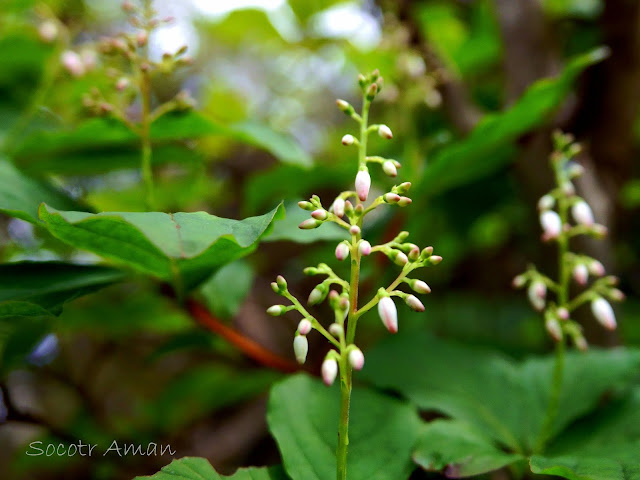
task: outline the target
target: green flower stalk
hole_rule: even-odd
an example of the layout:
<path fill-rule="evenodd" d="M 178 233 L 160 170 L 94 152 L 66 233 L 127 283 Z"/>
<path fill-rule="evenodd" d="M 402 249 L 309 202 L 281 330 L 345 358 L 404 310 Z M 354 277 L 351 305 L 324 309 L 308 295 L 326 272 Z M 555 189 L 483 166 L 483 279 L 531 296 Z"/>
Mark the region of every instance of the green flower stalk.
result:
<path fill-rule="evenodd" d="M 601 238 L 607 234 L 606 227 L 596 223 L 590 206 L 576 192 L 572 181 L 583 173 L 583 167 L 572 160 L 579 152 L 580 148 L 571 135 L 554 132 L 554 151 L 549 160 L 555 175 L 556 188 L 539 199 L 538 205 L 543 241 L 558 243 L 558 281 L 553 280 L 532 266 L 524 273 L 515 277 L 513 283 L 516 288 L 527 287 L 528 298 L 534 309 L 542 313 L 546 330 L 556 343 L 556 352 L 551 394 L 546 417 L 536 448 L 537 453 L 543 451 L 551 435 L 558 411 L 564 373 L 564 362 L 565 346 L 568 339 L 580 350 L 585 351 L 588 347 L 579 323 L 571 318 L 577 308 L 589 303 L 595 319 L 607 329 L 612 330 L 616 328 L 616 320 L 610 301 L 622 301 L 625 295 L 615 287 L 618 282 L 617 277 L 605 276 L 605 267 L 597 260 L 585 255 L 572 252 L 569 245 L 573 238 L 582 235 Z M 571 298 L 570 285 L 572 277 L 576 284 L 585 288 L 581 293 Z M 548 298 L 549 292 L 555 297 L 555 301 Z M 593 276 L 594 281 L 588 284 Z"/>
<path fill-rule="evenodd" d="M 299 229 L 315 229 L 327 222 L 335 223 L 349 232 L 350 239 L 339 243 L 334 253 L 339 262 L 350 258 L 350 280 L 342 279 L 325 263 L 304 269 L 306 275 L 321 275 L 327 277 L 313 289 L 308 298 L 308 305 L 316 305 L 327 299 L 334 313 L 333 323 L 327 328 L 316 318 L 289 292 L 286 280 L 280 275 L 272 285 L 273 290 L 291 301 L 290 306 L 274 305 L 267 310 L 270 315 L 281 315 L 294 310 L 303 315 L 294 340 L 294 353 L 300 364 L 305 361 L 308 350 L 307 334 L 315 330 L 325 337 L 333 347 L 326 356 L 321 369 L 324 384 L 331 385 L 339 375 L 341 390 L 340 413 L 337 452 L 337 480 L 347 479 L 347 464 L 349 417 L 353 376 L 353 371 L 362 369 L 365 362 L 364 354 L 356 343 L 356 330 L 358 321 L 363 314 L 377 306 L 381 321 L 391 334 L 398 332 L 398 315 L 393 298 L 399 298 L 415 311 L 424 311 L 425 307 L 416 296 L 397 289 L 403 283 L 418 294 L 428 294 L 432 290 L 424 281 L 408 277 L 417 269 L 439 263 L 443 258 L 433 254 L 433 247 L 421 249 L 415 244 L 406 242 L 409 232 L 400 232 L 392 241 L 374 246 L 362 236 L 365 216 L 382 205 L 405 207 L 412 202 L 406 195 L 412 185 L 408 182 L 402 183 L 374 199 L 370 200 L 371 182 L 369 167 L 378 164 L 389 177 L 396 177 L 400 163 L 395 160 L 366 154 L 369 134 L 376 133 L 383 139 L 393 139 L 393 133 L 387 125 L 368 124 L 370 105 L 382 87 L 382 78 L 377 70 L 367 76 L 359 75 L 359 82 L 363 95 L 362 111 L 358 113 L 347 101 L 337 100 L 338 107 L 359 125 L 359 138 L 347 133 L 342 139 L 343 146 L 357 146 L 357 170 L 354 189 L 340 193 L 328 209 L 323 206 L 319 197 L 315 195 L 308 200 L 299 202 L 301 208 L 311 212 L 311 217 L 300 224 Z M 377 252 L 386 256 L 401 269 L 396 279 L 387 288 L 381 288 L 364 306 L 358 307 L 361 259 Z"/>

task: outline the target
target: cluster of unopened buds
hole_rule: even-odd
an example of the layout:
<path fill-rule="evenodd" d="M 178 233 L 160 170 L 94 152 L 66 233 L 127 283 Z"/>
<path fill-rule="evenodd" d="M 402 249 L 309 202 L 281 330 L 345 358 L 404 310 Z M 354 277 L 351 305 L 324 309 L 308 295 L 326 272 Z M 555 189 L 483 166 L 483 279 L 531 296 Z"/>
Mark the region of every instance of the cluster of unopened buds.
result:
<path fill-rule="evenodd" d="M 308 200 L 299 202 L 299 207 L 311 212 L 310 217 L 298 226 L 302 229 L 315 229 L 328 222 L 335 223 L 346 230 L 350 239 L 340 242 L 335 249 L 336 260 L 343 261 L 351 256 L 351 277 L 349 282 L 338 275 L 325 263 L 304 269 L 304 274 L 327 276 L 311 292 L 308 298 L 308 305 L 316 305 L 328 299 L 335 316 L 334 322 L 326 330 L 288 290 L 286 280 L 280 275 L 272 285 L 273 290 L 290 301 L 292 305 L 274 305 L 268 309 L 268 313 L 275 316 L 294 310 L 302 315 L 293 344 L 296 358 L 301 364 L 305 362 L 308 349 L 307 335 L 315 328 L 335 347 L 326 356 L 321 369 L 324 382 L 328 385 L 333 383 L 339 371 L 352 369 L 359 370 L 364 366 L 364 354 L 354 343 L 356 323 L 360 316 L 377 305 L 380 319 L 390 333 L 398 332 L 398 316 L 393 297 L 401 298 L 412 310 L 421 312 L 426 308 L 415 295 L 397 289 L 398 285 L 405 284 L 418 294 L 428 294 L 432 290 L 424 281 L 407 277 L 411 272 L 422 267 L 438 264 L 443 258 L 433 254 L 433 247 L 421 248 L 412 243 L 405 242 L 410 233 L 403 231 L 387 243 L 373 246 L 364 238 L 362 229 L 366 215 L 381 205 L 397 205 L 403 207 L 411 204 L 411 199 L 406 196 L 412 184 L 407 182 L 394 186 L 387 192 L 370 200 L 371 179 L 368 165 L 379 164 L 388 176 L 396 177 L 400 163 L 395 160 L 365 154 L 369 134 L 376 133 L 384 139 L 390 139 L 394 136 L 387 125 L 367 125 L 369 105 L 382 86 L 382 79 L 376 70 L 368 76 L 360 76 L 359 81 L 363 94 L 363 105 L 362 114 L 358 114 L 350 104 L 343 100 L 336 101 L 339 109 L 356 121 L 360 127 L 360 139 L 350 134 L 343 136 L 342 143 L 347 146 L 358 146 L 358 169 L 355 181 L 355 190 L 344 191 L 337 196 L 328 209 L 323 206 L 319 197 L 315 195 Z M 380 288 L 372 299 L 361 307 L 357 309 L 359 273 L 361 259 L 377 252 L 383 254 L 402 269 L 396 280 L 388 288 Z"/>
<path fill-rule="evenodd" d="M 579 145 L 573 142 L 573 138 L 569 135 L 556 132 L 554 136 L 555 150 L 551 156 L 551 164 L 555 174 L 556 188 L 539 199 L 538 206 L 543 241 L 556 241 L 559 247 L 559 282 L 555 281 L 538 271 L 534 266 L 530 266 L 527 271 L 514 279 L 514 287 L 521 288 L 527 286 L 528 297 L 534 309 L 543 313 L 546 330 L 555 341 L 564 341 L 565 334 L 569 336 L 578 349 L 584 350 L 588 348 L 580 325 L 570 317 L 578 307 L 590 303 L 592 312 L 597 321 L 607 329 L 612 330 L 616 328 L 615 314 L 609 301 L 622 301 L 625 297 L 623 292 L 616 288 L 619 280 L 613 276 L 606 276 L 605 268 L 601 262 L 586 255 L 573 253 L 569 248 L 570 240 L 579 235 L 589 235 L 599 239 L 608 233 L 606 227 L 596 223 L 590 206 L 576 193 L 572 180 L 583 174 L 583 167 L 571 159 L 581 151 Z M 569 291 L 571 277 L 579 286 L 587 287 L 571 300 Z M 547 297 L 549 292 L 554 292 L 557 302 L 549 301 Z M 596 279 L 588 286 L 591 277 Z"/>

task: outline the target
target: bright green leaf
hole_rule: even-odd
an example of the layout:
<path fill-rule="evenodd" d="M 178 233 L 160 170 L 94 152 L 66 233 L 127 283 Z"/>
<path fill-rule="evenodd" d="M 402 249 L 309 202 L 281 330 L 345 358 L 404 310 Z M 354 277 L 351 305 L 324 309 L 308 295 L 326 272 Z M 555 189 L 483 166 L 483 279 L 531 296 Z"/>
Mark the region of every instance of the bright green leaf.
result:
<path fill-rule="evenodd" d="M 204 458 L 190 457 L 186 457 L 175 461 L 161 469 L 161 472 L 151 476 L 137 477 L 133 480 L 221 480 L 227 478 L 235 480 L 289 480 L 280 467 L 239 469 L 233 476 L 222 476 L 216 472 L 208 461 Z"/>
<path fill-rule="evenodd" d="M 273 387 L 270 396 L 267 416 L 269 427 L 278 444 L 286 470 L 293 480 L 323 480 L 334 478 L 336 473 L 336 463 L 335 454 L 339 413 L 339 387 L 328 389 L 320 382 L 303 375 L 298 375 L 289 378 Z M 349 437 L 348 475 L 350 480 L 383 480 L 407 478 L 413 469 L 410 455 L 421 428 L 421 423 L 415 410 L 405 403 L 372 391 L 355 388 L 352 395 Z"/>
<path fill-rule="evenodd" d="M 316 229 L 310 230 L 299 229 L 298 225 L 303 221 L 310 218 L 310 212 L 300 209 L 294 201 L 286 204 L 285 208 L 287 213 L 284 220 L 275 224 L 273 231 L 264 239 L 265 242 L 280 241 L 292 241 L 298 243 L 311 243 L 319 241 L 339 241 L 347 239 L 348 235 L 346 230 L 331 222 L 326 222 Z"/>

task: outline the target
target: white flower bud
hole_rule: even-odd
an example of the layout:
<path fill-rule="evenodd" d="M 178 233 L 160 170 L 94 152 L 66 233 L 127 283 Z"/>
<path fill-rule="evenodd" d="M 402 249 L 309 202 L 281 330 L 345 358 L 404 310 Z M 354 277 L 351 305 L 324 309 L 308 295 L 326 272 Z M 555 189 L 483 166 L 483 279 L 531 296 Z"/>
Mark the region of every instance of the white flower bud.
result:
<path fill-rule="evenodd" d="M 557 309 L 556 313 L 559 319 L 565 321 L 569 319 L 570 315 L 568 309 L 564 307 L 561 307 Z"/>
<path fill-rule="evenodd" d="M 302 335 L 306 335 L 311 332 L 312 328 L 312 324 L 309 320 L 305 318 L 300 321 L 298 325 L 298 332 Z"/>
<path fill-rule="evenodd" d="M 574 278 L 578 284 L 582 285 L 586 285 L 588 278 L 589 273 L 588 269 L 585 264 L 580 263 L 575 266 L 572 273 Z"/>
<path fill-rule="evenodd" d="M 442 256 L 436 255 L 431 255 L 429 258 L 429 263 L 432 265 L 436 265 L 442 262 Z"/>
<path fill-rule="evenodd" d="M 329 327 L 329 331 L 333 336 L 337 338 L 341 337 L 344 333 L 344 329 L 343 328 L 340 324 L 336 323 L 332 323 Z"/>
<path fill-rule="evenodd" d="M 576 346 L 580 351 L 584 352 L 588 350 L 588 344 L 585 338 L 581 335 L 579 336 L 574 338 L 574 342 Z"/>
<path fill-rule="evenodd" d="M 372 248 L 370 243 L 369 242 L 365 240 L 361 240 L 359 244 L 359 251 L 361 255 L 366 256 L 370 255 L 371 253 Z"/>
<path fill-rule="evenodd" d="M 544 211 L 540 216 L 540 223 L 544 232 L 544 236 L 548 239 L 557 238 L 562 230 L 562 222 L 559 215 L 554 211 Z"/>
<path fill-rule="evenodd" d="M 335 359 L 331 358 L 326 358 L 322 365 L 321 370 L 323 381 L 325 385 L 330 386 L 334 382 L 338 372 L 338 365 Z"/>
<path fill-rule="evenodd" d="M 385 174 L 391 177 L 396 177 L 397 175 L 397 170 L 396 166 L 392 161 L 388 160 L 383 162 L 382 167 Z"/>
<path fill-rule="evenodd" d="M 324 284 L 320 284 L 314 288 L 310 294 L 308 298 L 308 304 L 313 305 L 317 304 L 321 302 L 325 299 L 328 292 L 328 288 Z"/>
<path fill-rule="evenodd" d="M 350 146 L 354 144 L 355 142 L 355 137 L 352 136 L 354 135 L 348 134 L 347 134 L 342 137 L 342 144 L 346 146 Z"/>
<path fill-rule="evenodd" d="M 530 302 L 536 311 L 541 311 L 544 309 L 546 302 L 546 297 L 547 289 L 545 284 L 539 281 L 535 281 L 530 284 L 528 291 L 528 297 Z"/>
<path fill-rule="evenodd" d="M 349 247 L 344 243 L 342 242 L 337 245 L 335 252 L 335 255 L 338 260 L 341 261 L 345 260 L 349 255 Z"/>
<path fill-rule="evenodd" d="M 312 212 L 311 215 L 314 219 L 319 220 L 325 220 L 328 216 L 327 212 L 323 209 L 317 209 Z"/>
<path fill-rule="evenodd" d="M 47 20 L 39 25 L 38 30 L 38 34 L 41 40 L 46 43 L 51 43 L 57 39 L 59 32 L 58 26 L 56 22 L 52 20 Z"/>
<path fill-rule="evenodd" d="M 349 232 L 353 235 L 357 235 L 361 233 L 361 229 L 357 225 L 353 225 L 349 228 Z"/>
<path fill-rule="evenodd" d="M 305 363 L 308 351 L 308 341 L 306 336 L 302 335 L 297 335 L 294 339 L 293 346 L 296 359 L 299 364 L 303 364 Z"/>
<path fill-rule="evenodd" d="M 361 350 L 356 348 L 350 351 L 348 357 L 349 362 L 353 369 L 358 370 L 362 369 L 365 361 L 364 356 Z"/>
<path fill-rule="evenodd" d="M 552 317 L 548 317 L 545 322 L 545 327 L 552 338 L 556 341 L 561 341 L 563 336 L 562 329 L 557 319 Z"/>
<path fill-rule="evenodd" d="M 405 300 L 406 304 L 415 311 L 419 312 L 423 312 L 425 309 L 424 305 L 422 303 L 418 298 L 413 295 L 408 295 Z"/>
<path fill-rule="evenodd" d="M 593 260 L 593 261 L 589 263 L 588 268 L 589 272 L 594 275 L 597 276 L 603 276 L 606 272 L 605 273 L 605 268 L 603 264 L 597 260 Z"/>
<path fill-rule="evenodd" d="M 64 51 L 61 56 L 61 62 L 63 66 L 72 76 L 76 77 L 80 77 L 84 75 L 86 71 L 85 66 L 81 58 L 77 53 L 70 50 Z"/>
<path fill-rule="evenodd" d="M 517 275 L 512 281 L 512 286 L 515 288 L 521 288 L 526 284 L 527 278 L 523 275 Z"/>
<path fill-rule="evenodd" d="M 123 91 L 128 88 L 130 84 L 130 80 L 126 77 L 122 77 L 117 80 L 115 87 L 116 86 L 117 91 Z"/>
<path fill-rule="evenodd" d="M 570 162 L 567 166 L 567 173 L 570 179 L 571 178 L 575 178 L 580 176 L 585 173 L 583 172 L 585 171 L 583 166 L 575 162 Z"/>
<path fill-rule="evenodd" d="M 384 195 L 384 199 L 386 203 L 393 204 L 399 202 L 401 198 L 398 194 L 390 192 Z"/>
<path fill-rule="evenodd" d="M 360 170 L 356 177 L 355 184 L 355 188 L 358 196 L 361 201 L 366 201 L 368 196 L 371 184 L 371 178 L 367 170 Z"/>
<path fill-rule="evenodd" d="M 287 312 L 285 305 L 273 305 L 267 309 L 267 313 L 270 315 L 275 316 L 280 316 Z"/>
<path fill-rule="evenodd" d="M 378 129 L 378 134 L 381 138 L 388 139 L 392 139 L 393 135 L 391 129 L 386 125 L 380 125 Z"/>
<path fill-rule="evenodd" d="M 322 221 L 313 218 L 309 218 L 299 224 L 298 228 L 303 229 L 313 229 L 319 227 L 322 223 Z"/>
<path fill-rule="evenodd" d="M 418 293 L 423 294 L 427 294 L 431 292 L 431 289 L 427 283 L 421 280 L 415 280 L 410 285 L 412 289 Z"/>
<path fill-rule="evenodd" d="M 591 209 L 587 203 L 583 201 L 577 201 L 572 207 L 572 214 L 574 218 L 577 223 L 586 226 L 592 226 L 594 223 L 594 219 L 593 214 Z"/>
<path fill-rule="evenodd" d="M 385 297 L 381 298 L 378 304 L 378 312 L 381 319 L 384 325 L 390 333 L 397 333 L 398 329 L 397 309 L 392 299 L 388 296 L 383 296 Z"/>
<path fill-rule="evenodd" d="M 617 326 L 614 312 L 611 306 L 608 301 L 601 297 L 599 297 L 592 301 L 591 305 L 591 309 L 593 314 L 597 321 L 601 324 L 607 329 L 612 330 L 616 329 L 616 325 Z"/>
<path fill-rule="evenodd" d="M 339 197 L 337 197 L 332 206 L 333 213 L 337 216 L 340 217 L 344 216 L 345 210 L 345 200 Z"/>
<path fill-rule="evenodd" d="M 548 194 L 546 194 L 539 199 L 538 204 L 538 208 L 540 211 L 544 211 L 549 210 L 555 205 L 555 199 L 552 195 Z"/>
<path fill-rule="evenodd" d="M 401 196 L 397 203 L 400 207 L 404 207 L 407 206 L 412 203 L 412 199 L 408 197 L 402 196 Z"/>

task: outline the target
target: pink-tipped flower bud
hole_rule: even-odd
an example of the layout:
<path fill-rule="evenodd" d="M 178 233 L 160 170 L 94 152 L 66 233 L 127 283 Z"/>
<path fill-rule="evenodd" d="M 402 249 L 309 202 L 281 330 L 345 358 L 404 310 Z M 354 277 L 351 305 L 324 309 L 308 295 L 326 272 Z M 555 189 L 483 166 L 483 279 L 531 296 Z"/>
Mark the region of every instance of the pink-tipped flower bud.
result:
<path fill-rule="evenodd" d="M 575 189 L 574 185 L 570 182 L 566 182 L 561 185 L 561 188 L 564 194 L 568 196 L 571 196 L 575 194 Z"/>
<path fill-rule="evenodd" d="M 410 285 L 412 289 L 418 293 L 422 294 L 426 294 L 431 293 L 431 289 L 427 283 L 421 280 L 413 280 L 415 281 L 411 281 Z"/>
<path fill-rule="evenodd" d="M 401 198 L 399 194 L 393 193 L 389 192 L 391 193 L 386 193 L 383 198 L 386 203 L 392 204 L 397 203 Z"/>
<path fill-rule="evenodd" d="M 389 332 L 393 333 L 397 333 L 398 329 L 397 309 L 392 299 L 388 296 L 383 296 L 380 300 L 378 304 L 378 312 L 382 322 Z"/>
<path fill-rule="evenodd" d="M 349 352 L 348 358 L 349 362 L 353 369 L 357 370 L 361 370 L 364 366 L 365 360 L 364 356 L 361 350 L 356 348 Z"/>
<path fill-rule="evenodd" d="M 310 211 L 314 209 L 314 207 L 312 203 L 308 201 L 299 201 L 298 204 L 299 207 L 304 210 Z"/>
<path fill-rule="evenodd" d="M 388 160 L 383 162 L 382 167 L 385 174 L 391 177 L 396 177 L 397 175 L 397 170 L 396 166 L 392 161 Z"/>
<path fill-rule="evenodd" d="M 577 223 L 586 226 L 592 226 L 594 223 L 594 219 L 592 211 L 589 205 L 584 201 L 577 201 L 572 207 L 572 215 Z"/>
<path fill-rule="evenodd" d="M 528 297 L 531 304 L 535 310 L 540 311 L 544 309 L 546 302 L 546 297 L 547 289 L 545 284 L 539 281 L 535 281 L 530 284 L 528 290 Z"/>
<path fill-rule="evenodd" d="M 408 256 L 409 260 L 413 262 L 418 260 L 421 254 L 420 248 L 418 246 L 414 245 L 413 245 L 410 250 L 408 254 Z"/>
<path fill-rule="evenodd" d="M 588 344 L 584 336 L 581 335 L 574 338 L 574 343 L 576 347 L 580 351 L 584 352 L 588 350 Z"/>
<path fill-rule="evenodd" d="M 609 291 L 610 298 L 615 301 L 623 301 L 626 297 L 626 295 L 620 290 L 616 288 L 614 288 Z"/>
<path fill-rule="evenodd" d="M 346 200 L 345 203 L 345 210 L 344 208 L 345 214 L 349 216 L 353 214 L 354 210 L 353 204 L 348 200 Z"/>
<path fill-rule="evenodd" d="M 405 300 L 405 302 L 409 307 L 415 311 L 420 312 L 424 312 L 425 308 L 423 304 L 418 298 L 413 295 L 408 295 Z"/>
<path fill-rule="evenodd" d="M 338 365 L 335 359 L 331 358 L 326 358 L 323 363 L 321 369 L 322 378 L 324 383 L 328 386 L 332 385 L 336 378 L 338 371 Z"/>
<path fill-rule="evenodd" d="M 323 209 L 317 209 L 312 212 L 311 215 L 314 219 L 319 220 L 325 220 L 328 216 L 326 211 Z"/>
<path fill-rule="evenodd" d="M 305 363 L 308 351 L 308 341 L 306 335 L 298 335 L 294 337 L 293 345 L 294 353 L 297 361 L 300 365 Z"/>
<path fill-rule="evenodd" d="M 589 273 L 586 264 L 581 263 L 574 266 L 572 273 L 574 278 L 578 284 L 582 285 L 586 285 L 588 278 Z"/>
<path fill-rule="evenodd" d="M 549 210 L 555 205 L 555 199 L 552 195 L 548 194 L 546 194 L 539 199 L 538 204 L 538 208 L 540 211 L 544 211 Z"/>
<path fill-rule="evenodd" d="M 139 47 L 142 47 L 146 45 L 148 41 L 148 36 L 147 32 L 143 31 L 141 31 L 137 33 L 136 38 L 136 42 Z"/>
<path fill-rule="evenodd" d="M 270 315 L 275 316 L 280 316 L 287 312 L 287 308 L 283 305 L 273 305 L 267 309 L 267 313 Z"/>
<path fill-rule="evenodd" d="M 545 239 L 550 239 L 557 238 L 560 234 L 562 230 L 562 222 L 559 215 L 554 211 L 544 211 L 540 216 L 540 223 L 542 227 L 544 234 Z"/>
<path fill-rule="evenodd" d="M 366 201 L 368 196 L 371 185 L 371 178 L 367 169 L 359 171 L 356 177 L 355 183 L 355 187 L 358 197 L 362 201 Z"/>
<path fill-rule="evenodd" d="M 287 288 L 287 282 L 285 278 L 281 275 L 278 275 L 276 279 L 276 283 L 280 290 L 285 291 Z"/>
<path fill-rule="evenodd" d="M 589 263 L 588 268 L 589 272 L 594 275 L 599 277 L 604 275 L 606 273 L 604 265 L 599 261 L 597 260 L 593 260 L 593 261 Z"/>
<path fill-rule="evenodd" d="M 115 86 L 118 91 L 123 91 L 129 87 L 130 85 L 130 80 L 126 77 L 122 77 L 117 80 Z"/>
<path fill-rule="evenodd" d="M 548 332 L 552 338 L 556 341 L 561 341 L 563 336 L 562 329 L 557 319 L 552 317 L 548 317 L 545 321 L 545 327 Z"/>
<path fill-rule="evenodd" d="M 136 9 L 133 3 L 129 0 L 125 0 L 122 4 L 121 6 L 122 10 L 126 13 L 134 13 Z"/>
<path fill-rule="evenodd" d="M 338 196 L 333 203 L 332 208 L 334 214 L 339 217 L 343 217 L 345 213 L 345 200 L 339 197 Z"/>
<path fill-rule="evenodd" d="M 343 136 L 341 141 L 343 145 L 348 146 L 350 146 L 354 144 L 355 142 L 355 138 L 354 136 L 350 134 L 347 134 Z"/>
<path fill-rule="evenodd" d="M 370 242 L 369 242 L 365 240 L 361 240 L 358 247 L 359 249 L 360 254 L 364 256 L 367 256 L 371 254 L 372 248 Z"/>
<path fill-rule="evenodd" d="M 412 185 L 411 182 L 404 182 L 395 188 L 398 194 L 402 195 L 407 193 L 410 189 Z"/>
<path fill-rule="evenodd" d="M 611 306 L 608 301 L 601 297 L 599 297 L 591 302 L 591 309 L 594 316 L 599 323 L 609 330 L 615 330 L 617 325 L 614 312 Z"/>
<path fill-rule="evenodd" d="M 63 52 L 61 56 L 61 62 L 63 66 L 71 75 L 75 77 L 79 77 L 83 76 L 86 72 L 85 66 L 80 56 L 75 52 L 68 50 Z"/>
<path fill-rule="evenodd" d="M 380 125 L 378 129 L 378 134 L 381 138 L 388 139 L 392 139 L 393 135 L 391 129 L 386 125 Z"/>
<path fill-rule="evenodd" d="M 564 307 L 561 307 L 557 309 L 556 313 L 559 319 L 565 321 L 569 319 L 570 315 L 568 309 Z"/>
<path fill-rule="evenodd" d="M 335 250 L 335 255 L 338 260 L 341 261 L 345 260 L 349 255 L 350 251 L 349 252 L 349 248 L 345 243 L 341 242 L 337 246 Z"/>
<path fill-rule="evenodd" d="M 400 207 L 404 207 L 409 205 L 412 203 L 412 199 L 408 197 L 402 196 L 401 196 L 397 203 Z"/>
<path fill-rule="evenodd" d="M 361 231 L 360 227 L 356 225 L 352 225 L 349 229 L 349 232 L 353 235 L 357 235 L 361 233 Z"/>
<path fill-rule="evenodd" d="M 340 324 L 336 323 L 332 323 L 329 327 L 329 331 L 334 337 L 339 338 L 344 334 L 344 330 L 342 326 Z"/>
<path fill-rule="evenodd" d="M 512 281 L 512 286 L 515 288 L 521 288 L 525 285 L 527 280 L 525 275 L 517 275 Z"/>
<path fill-rule="evenodd" d="M 306 335 L 310 333 L 312 329 L 312 325 L 310 321 L 309 320 L 305 318 L 300 321 L 298 325 L 298 332 L 302 335 Z"/>
<path fill-rule="evenodd" d="M 436 265 L 442 262 L 442 256 L 438 255 L 431 255 L 428 260 L 431 265 Z"/>
<path fill-rule="evenodd" d="M 303 229 L 314 229 L 318 227 L 322 224 L 322 221 L 312 218 L 306 220 L 299 224 L 298 228 Z"/>
<path fill-rule="evenodd" d="M 46 43 L 50 43 L 54 42 L 57 38 L 59 33 L 59 29 L 57 23 L 52 20 L 46 20 L 39 25 L 38 29 L 38 33 L 39 37 L 42 41 Z"/>

